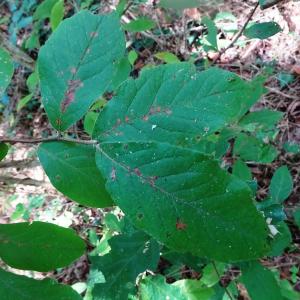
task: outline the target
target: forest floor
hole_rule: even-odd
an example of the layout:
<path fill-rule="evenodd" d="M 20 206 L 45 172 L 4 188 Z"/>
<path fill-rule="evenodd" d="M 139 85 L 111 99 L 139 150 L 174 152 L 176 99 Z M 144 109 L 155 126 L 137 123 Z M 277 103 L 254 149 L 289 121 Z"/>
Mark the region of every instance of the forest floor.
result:
<path fill-rule="evenodd" d="M 259 10 L 254 14 L 253 21 L 275 21 L 283 28 L 282 32 L 266 40 L 256 40 L 244 41 L 242 37 L 239 44 L 227 50 L 217 62 L 218 66 L 234 72 L 248 80 L 261 73 L 267 65 L 274 70 L 266 83 L 267 92 L 254 109 L 265 107 L 283 112 L 285 116 L 278 126 L 279 156 L 272 164 L 252 164 L 251 169 L 258 183 L 258 198 L 262 199 L 268 192 L 271 176 L 276 168 L 284 163 L 291 171 L 294 181 L 294 191 L 285 204 L 285 212 L 290 219 L 291 212 L 300 207 L 300 154 L 292 155 L 282 150 L 286 143 L 300 145 L 300 2 L 284 1 L 279 5 L 263 11 Z M 0 223 L 7 223 L 24 219 L 36 219 L 53 222 L 62 226 L 70 226 L 81 230 L 80 235 L 86 236 L 85 228 L 100 216 L 94 209 L 86 209 L 71 202 L 53 188 L 37 161 L 36 154 L 37 146 L 22 145 L 18 144 L 11 148 L 8 156 L 0 164 Z M 182 61 L 194 58 L 200 62 L 205 58 L 214 60 L 216 53 L 206 53 L 197 47 L 196 43 L 188 43 L 192 39 L 200 39 L 203 29 L 200 21 L 203 16 L 208 15 L 213 18 L 218 12 L 229 12 L 236 17 L 236 23 L 239 27 L 243 25 L 256 1 L 245 1 L 231 0 L 219 6 L 200 9 L 188 9 L 180 13 L 165 11 L 154 6 L 153 1 L 128 9 L 123 19 L 123 23 L 141 16 L 149 16 L 157 22 L 161 34 L 156 34 L 152 32 L 128 34 L 128 45 L 137 49 L 138 57 L 131 75 L 136 76 L 145 65 L 161 63 L 153 54 L 163 51 L 172 52 Z M 18 101 L 28 93 L 25 82 L 31 71 L 19 64 L 12 83 L 8 90 L 9 103 L 0 116 L 0 137 L 5 135 L 39 137 L 41 133 L 51 135 L 52 130 L 47 120 L 38 95 L 34 101 L 19 112 L 16 111 Z M 300 257 L 286 252 L 278 258 L 264 262 L 268 265 L 276 267 L 280 272 L 282 278 L 291 279 L 291 267 L 296 266 L 299 277 Z M 78 263 L 54 276 L 67 284 L 85 280 L 88 270 L 86 258 L 82 258 Z M 13 16 L 4 2 L 0 7 L 0 19 L 7 18 L 8 22 L 0 23 L 0 31 L 8 34 L 9 21 Z M 17 46 L 21 48 L 32 29 L 30 24 L 17 32 Z M 290 227 L 295 247 L 300 246 L 300 231 L 290 222 Z M 99 11 L 111 11 L 119 1 L 103 1 Z M 220 39 L 231 39 L 230 35 L 225 34 L 222 30 L 226 25 L 219 22 L 218 26 L 221 30 L 218 35 Z M 81 121 L 75 128 L 77 134 L 84 135 Z M 32 59 L 36 59 L 37 51 L 35 49 L 26 52 Z M 74 11 L 70 0 L 66 10 L 68 15 Z M 287 74 L 291 76 L 288 83 L 282 84 L 282 78 Z M 295 289 L 300 291 L 300 276 L 294 283 Z M 35 277 L 43 277 L 44 274 L 35 273 Z M 47 31 L 50 26 L 46 23 Z"/>

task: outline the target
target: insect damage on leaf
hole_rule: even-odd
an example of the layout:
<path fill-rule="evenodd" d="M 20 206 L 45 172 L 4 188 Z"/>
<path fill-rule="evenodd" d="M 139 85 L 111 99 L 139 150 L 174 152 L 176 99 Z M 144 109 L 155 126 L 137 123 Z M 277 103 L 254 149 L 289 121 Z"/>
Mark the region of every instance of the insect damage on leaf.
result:
<path fill-rule="evenodd" d="M 68 87 L 66 93 L 65 91 L 64 99 L 61 104 L 61 111 L 64 113 L 70 104 L 74 101 L 75 97 L 76 90 L 79 88 L 83 87 L 83 82 L 80 80 L 73 80 L 73 79 L 68 81 Z"/>

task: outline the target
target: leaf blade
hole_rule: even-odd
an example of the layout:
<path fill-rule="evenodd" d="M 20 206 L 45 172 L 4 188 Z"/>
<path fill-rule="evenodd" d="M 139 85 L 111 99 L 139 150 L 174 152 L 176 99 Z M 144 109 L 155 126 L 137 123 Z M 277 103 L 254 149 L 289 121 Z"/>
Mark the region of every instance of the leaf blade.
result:
<path fill-rule="evenodd" d="M 83 299 L 69 286 L 59 284 L 52 280 L 51 279 L 37 280 L 32 279 L 25 276 L 17 275 L 0 269 L 0 295 L 3 299 L 12 300 L 33 300 L 37 299 L 52 300 L 60 299 L 69 300 L 78 300 Z"/>
<path fill-rule="evenodd" d="M 85 114 L 90 106 L 110 85 L 116 71 L 114 63 L 124 56 L 125 46 L 124 34 L 121 30 L 118 17 L 114 14 L 99 16 L 94 15 L 87 11 L 83 11 L 70 18 L 64 20 L 42 48 L 39 53 L 38 66 L 41 86 L 42 100 L 47 114 L 53 127 L 58 130 L 64 131 Z"/>
<path fill-rule="evenodd" d="M 293 189 L 293 180 L 291 175 L 287 166 L 281 166 L 281 167 L 277 169 L 273 176 L 271 180 L 270 189 L 270 194 L 272 198 L 273 199 L 279 203 L 281 203 L 287 199 L 291 193 Z"/>
<path fill-rule="evenodd" d="M 266 239 L 268 230 L 262 216 L 253 205 L 251 193 L 247 185 L 232 177 L 219 167 L 217 161 L 199 151 L 197 141 L 233 122 L 246 112 L 258 95 L 245 99 L 246 90 L 253 95 L 253 88 L 230 73 L 215 69 L 196 74 L 189 64 L 171 64 L 144 72 L 138 80 L 128 80 L 119 90 L 116 97 L 108 103 L 98 118 L 94 131 L 94 136 L 100 143 L 96 155 L 97 166 L 107 181 L 107 188 L 118 205 L 138 228 L 142 229 L 172 249 L 221 261 L 252 259 L 261 255 L 267 251 Z M 228 207 L 236 207 L 243 216 L 238 219 Z M 143 197 L 136 191 L 142 191 Z"/>
<path fill-rule="evenodd" d="M 13 224 L 0 224 L 0 240 L 2 241 L 2 245 L 0 249 L 0 256 L 7 264 L 15 268 L 28 270 L 32 270 L 44 272 L 57 268 L 65 266 L 69 264 L 83 254 L 85 249 L 85 244 L 71 229 L 63 228 L 56 225 L 37 221 L 31 224 L 26 222 Z"/>
<path fill-rule="evenodd" d="M 105 181 L 96 166 L 95 161 L 95 148 L 91 145 L 83 145 L 61 142 L 51 142 L 39 145 L 38 156 L 42 166 L 54 187 L 74 201 L 86 206 L 95 207 L 104 207 L 111 206 L 113 203 L 110 196 L 105 189 Z"/>

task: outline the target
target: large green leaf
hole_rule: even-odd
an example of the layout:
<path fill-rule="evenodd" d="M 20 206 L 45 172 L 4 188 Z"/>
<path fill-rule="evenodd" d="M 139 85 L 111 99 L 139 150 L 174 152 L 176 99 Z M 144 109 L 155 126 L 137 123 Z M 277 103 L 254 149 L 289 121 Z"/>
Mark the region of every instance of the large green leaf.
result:
<path fill-rule="evenodd" d="M 155 270 L 159 259 L 159 244 L 144 233 L 140 231 L 137 231 L 132 234 L 124 234 L 116 236 L 110 239 L 109 242 L 111 249 L 110 253 L 99 257 L 91 257 L 92 264 L 92 268 L 100 270 L 105 277 L 106 282 L 101 284 L 96 284 L 93 292 L 94 300 L 120 300 L 127 299 L 129 293 L 134 292 L 136 277 L 141 273 L 149 269 Z"/>
<path fill-rule="evenodd" d="M 39 53 L 38 64 L 41 86 L 42 100 L 51 123 L 56 130 L 65 130 L 82 117 L 87 111 L 89 107 L 108 87 L 112 81 L 117 68 L 114 66 L 124 55 L 125 47 L 124 34 L 121 29 L 117 15 L 113 14 L 103 16 L 99 15 L 94 15 L 87 11 L 83 11 L 68 19 L 64 20 L 42 48 Z"/>
<path fill-rule="evenodd" d="M 277 201 L 275 202 L 281 203 L 289 197 L 289 196 L 293 190 L 293 180 L 291 175 L 287 166 L 283 166 L 279 168 L 278 168 L 274 174 L 271 181 L 270 188 L 270 194 L 273 200 Z"/>
<path fill-rule="evenodd" d="M 52 142 L 41 144 L 38 150 L 38 157 L 46 173 L 54 187 L 71 199 L 83 205 L 91 207 L 107 207 L 112 205 L 113 203 L 110 196 L 105 189 L 105 182 L 95 163 L 95 147 L 91 145 L 77 144 L 66 142 Z"/>
<path fill-rule="evenodd" d="M 276 280 L 272 272 L 262 266 L 257 262 L 252 262 L 241 267 L 242 271 L 242 277 L 240 278 L 241 282 L 245 285 L 250 296 L 252 300 L 259 300 L 266 299 L 279 300 L 283 300 L 280 289 Z"/>
<path fill-rule="evenodd" d="M 9 55 L 4 49 L 0 48 L 0 97 L 1 99 L 6 89 L 9 84 L 12 77 L 14 71 L 13 64 Z"/>
<path fill-rule="evenodd" d="M 0 224 L 0 255 L 1 259 L 9 265 L 15 268 L 45 272 L 50 270 L 68 265 L 83 254 L 85 250 L 85 243 L 77 236 L 73 230 L 67 228 L 63 228 L 53 224 L 41 222 L 33 222 L 32 224 L 25 222 L 24 223 L 10 224 Z"/>
<path fill-rule="evenodd" d="M 220 168 L 217 161 L 197 150 L 198 144 L 208 133 L 212 133 L 233 122 L 246 112 L 259 95 L 252 86 L 231 73 L 217 69 L 213 69 L 197 74 L 186 64 L 172 64 L 143 72 L 139 79 L 126 81 L 117 93 L 116 97 L 108 103 L 98 118 L 94 132 L 100 143 L 97 150 L 96 161 L 100 170 L 107 179 L 107 187 L 114 200 L 136 225 L 168 246 L 181 252 L 189 252 L 195 255 L 223 261 L 251 259 L 262 256 L 266 251 L 267 227 L 262 216 L 253 205 L 251 192 L 246 185 Z"/>
<path fill-rule="evenodd" d="M 269 254 L 268 252 L 268 256 L 280 256 L 289 245 L 291 245 L 292 241 L 292 238 L 288 225 L 284 222 L 283 221 L 279 223 L 275 227 L 278 232 L 277 233 L 273 238 L 271 242 L 271 250 Z"/>
<path fill-rule="evenodd" d="M 235 141 L 233 153 L 241 158 L 246 161 L 253 161 L 263 163 L 270 163 L 274 161 L 278 154 L 278 152 L 274 146 L 270 144 L 266 144 L 262 141 L 254 136 L 249 135 L 245 133 L 239 133 Z"/>
<path fill-rule="evenodd" d="M 37 280 L 23 276 L 17 275 L 0 269 L 0 299 L 7 300 L 59 300 L 78 300 L 83 299 L 69 286 L 63 285 L 58 283 L 51 279 Z"/>

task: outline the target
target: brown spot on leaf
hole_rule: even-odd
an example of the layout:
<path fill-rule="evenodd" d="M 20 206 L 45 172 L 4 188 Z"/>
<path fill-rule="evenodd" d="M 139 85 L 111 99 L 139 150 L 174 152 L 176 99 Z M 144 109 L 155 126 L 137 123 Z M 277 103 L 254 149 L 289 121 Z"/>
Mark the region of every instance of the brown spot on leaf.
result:
<path fill-rule="evenodd" d="M 129 121 L 129 117 L 127 115 L 125 118 L 125 122 L 128 123 Z"/>
<path fill-rule="evenodd" d="M 137 176 L 141 176 L 142 175 L 140 170 L 137 168 L 136 169 L 135 167 L 134 172 Z"/>
<path fill-rule="evenodd" d="M 178 218 L 177 217 L 176 225 L 176 229 L 179 230 L 185 230 L 187 226 L 188 225 L 184 223 Z"/>
<path fill-rule="evenodd" d="M 65 112 L 68 106 L 73 102 L 75 98 L 75 94 L 77 89 L 83 86 L 83 85 L 82 81 L 77 79 L 78 80 L 69 80 L 68 83 L 67 91 L 65 92 L 64 99 L 61 104 L 61 111 L 64 112 Z"/>
<path fill-rule="evenodd" d="M 158 178 L 158 176 L 153 176 L 151 177 L 150 178 L 150 184 L 153 188 L 155 184 L 155 182 Z"/>
<path fill-rule="evenodd" d="M 143 119 L 144 121 L 148 121 L 149 120 L 149 116 L 148 115 L 144 115 Z"/>

